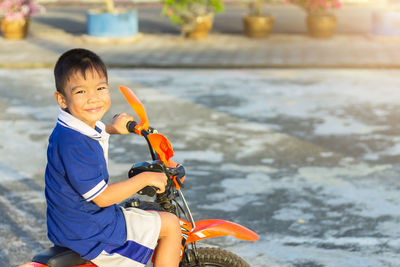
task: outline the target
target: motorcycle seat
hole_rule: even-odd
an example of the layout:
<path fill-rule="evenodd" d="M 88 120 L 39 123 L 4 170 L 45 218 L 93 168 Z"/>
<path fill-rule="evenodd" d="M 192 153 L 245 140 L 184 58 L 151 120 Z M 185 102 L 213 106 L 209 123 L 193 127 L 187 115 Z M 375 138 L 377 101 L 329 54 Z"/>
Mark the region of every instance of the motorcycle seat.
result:
<path fill-rule="evenodd" d="M 45 250 L 34 256 L 33 261 L 39 263 L 44 264 L 48 266 L 55 267 L 65 267 L 83 265 L 87 264 L 91 264 L 91 262 L 81 258 L 79 254 L 69 249 L 64 247 L 55 246 Z"/>

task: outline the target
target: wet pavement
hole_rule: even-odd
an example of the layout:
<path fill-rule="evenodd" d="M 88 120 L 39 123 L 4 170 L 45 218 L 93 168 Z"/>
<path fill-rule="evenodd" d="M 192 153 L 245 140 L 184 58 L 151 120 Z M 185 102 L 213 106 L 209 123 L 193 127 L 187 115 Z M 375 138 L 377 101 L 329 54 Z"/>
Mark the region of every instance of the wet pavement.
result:
<path fill-rule="evenodd" d="M 399 200 L 400 148 L 399 110 L 400 106 L 400 71 L 396 70 L 302 69 L 234 70 L 134 69 L 111 69 L 112 107 L 104 121 L 109 121 L 113 114 L 131 110 L 117 89 L 117 85 L 125 85 L 133 89 L 144 104 L 148 112 L 150 123 L 169 138 L 175 149 L 175 160 L 184 164 L 188 173 L 184 192 L 197 220 L 210 218 L 227 219 L 247 226 L 260 234 L 260 240 L 253 243 L 224 238 L 207 241 L 207 245 L 217 245 L 238 254 L 255 267 L 274 266 L 324 266 L 331 267 L 400 266 Z M 11 70 L 0 69 L 0 122 L 1 126 L 0 165 L 0 258 L 1 266 L 14 266 L 27 260 L 42 249 L 50 245 L 46 237 L 43 179 L 47 139 L 55 123 L 57 109 L 53 95 L 53 77 L 50 69 Z M 112 136 L 110 147 L 110 171 L 113 181 L 125 179 L 132 162 L 148 160 L 145 142 L 139 136 Z"/>

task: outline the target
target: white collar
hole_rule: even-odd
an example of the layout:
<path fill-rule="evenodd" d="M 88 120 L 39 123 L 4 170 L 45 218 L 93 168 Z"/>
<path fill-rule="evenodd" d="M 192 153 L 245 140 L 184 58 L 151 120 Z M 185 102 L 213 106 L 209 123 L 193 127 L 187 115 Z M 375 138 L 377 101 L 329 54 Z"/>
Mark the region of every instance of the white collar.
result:
<path fill-rule="evenodd" d="M 105 128 L 106 128 L 105 124 L 98 120 L 95 125 L 101 129 L 101 134 L 82 121 L 75 117 L 69 113 L 59 108 L 58 123 L 63 126 L 72 129 L 81 133 L 93 139 L 98 141 L 102 148 L 107 165 L 108 163 L 108 143 L 110 135 L 106 132 Z"/>
<path fill-rule="evenodd" d="M 63 126 L 77 131 L 93 139 L 98 140 L 106 138 L 108 138 L 109 134 L 105 132 L 105 124 L 100 121 L 97 121 L 95 125 L 99 128 L 101 129 L 101 133 L 100 133 L 82 121 L 78 119 L 69 113 L 59 108 L 58 123 L 59 123 Z"/>

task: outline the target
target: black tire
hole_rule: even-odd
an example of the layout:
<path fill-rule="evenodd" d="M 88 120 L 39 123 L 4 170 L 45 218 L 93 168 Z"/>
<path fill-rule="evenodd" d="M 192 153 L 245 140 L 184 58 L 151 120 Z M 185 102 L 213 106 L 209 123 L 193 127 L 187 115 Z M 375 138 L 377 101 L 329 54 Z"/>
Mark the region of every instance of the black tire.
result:
<path fill-rule="evenodd" d="M 200 264 L 196 264 L 194 258 L 194 252 L 190 248 L 187 252 L 180 265 L 180 267 L 194 267 L 198 266 L 211 267 L 251 267 L 248 263 L 238 256 L 228 251 L 217 248 L 198 248 L 197 251 Z"/>

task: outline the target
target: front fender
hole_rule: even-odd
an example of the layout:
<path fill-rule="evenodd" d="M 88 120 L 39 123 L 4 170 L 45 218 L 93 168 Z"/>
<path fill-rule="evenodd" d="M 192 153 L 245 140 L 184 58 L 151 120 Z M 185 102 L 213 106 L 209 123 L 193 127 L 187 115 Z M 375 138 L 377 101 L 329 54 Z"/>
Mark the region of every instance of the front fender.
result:
<path fill-rule="evenodd" d="M 213 219 L 205 220 L 196 222 L 196 226 L 194 230 L 188 235 L 187 243 L 195 242 L 204 239 L 222 236 L 230 235 L 236 237 L 234 238 L 250 241 L 256 241 L 260 237 L 256 233 L 245 227 L 235 223 L 223 220 Z"/>

